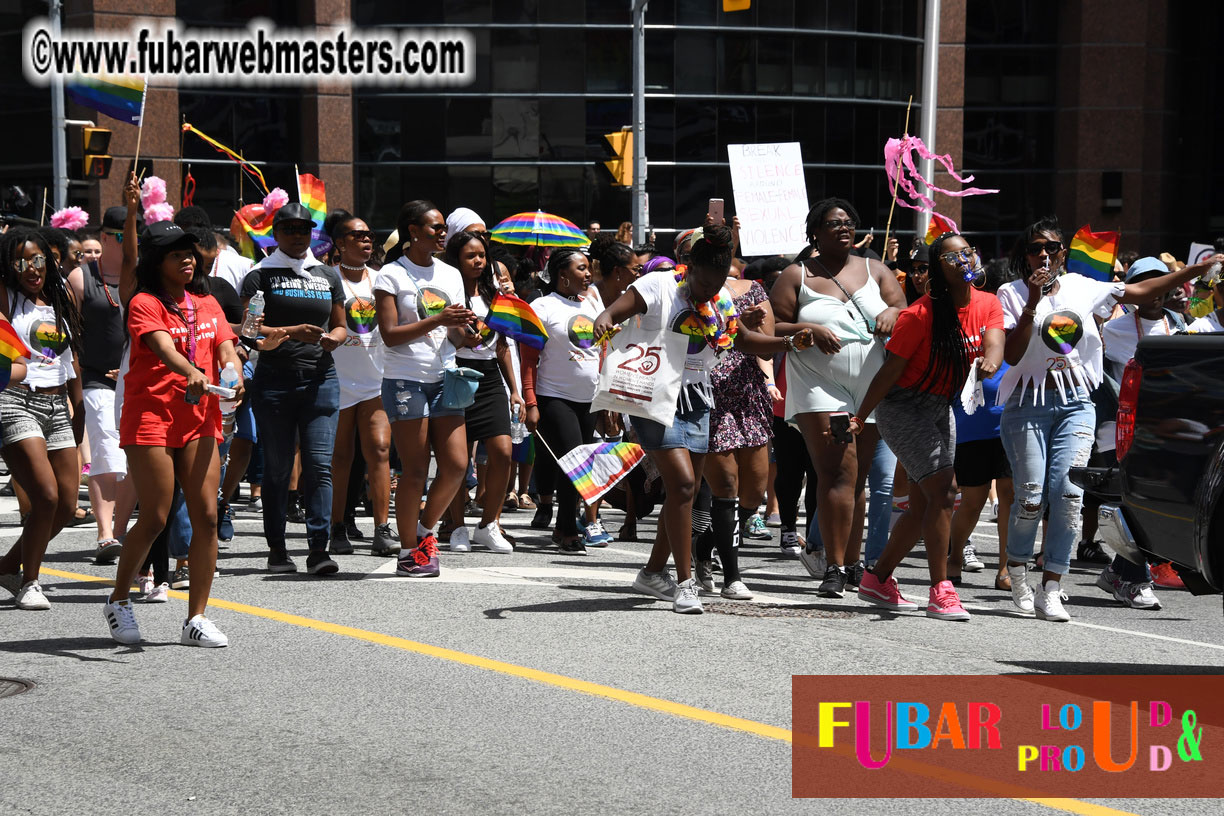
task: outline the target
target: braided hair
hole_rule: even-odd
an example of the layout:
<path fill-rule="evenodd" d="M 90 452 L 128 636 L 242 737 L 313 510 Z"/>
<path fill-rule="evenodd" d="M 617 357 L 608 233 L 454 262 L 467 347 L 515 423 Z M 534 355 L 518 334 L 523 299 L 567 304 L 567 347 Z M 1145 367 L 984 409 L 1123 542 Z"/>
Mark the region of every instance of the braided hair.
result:
<path fill-rule="evenodd" d="M 547 294 L 555 293 L 557 289 L 557 283 L 562 272 L 576 258 L 583 257 L 583 253 L 578 250 L 570 248 L 561 248 L 555 250 L 550 254 L 545 271 L 547 280 L 543 282 L 542 290 Z"/>
<path fill-rule="evenodd" d="M 704 228 L 701 236 L 690 248 L 690 265 L 716 269 L 725 275 L 729 272 L 733 255 L 734 236 L 732 230 L 723 224 Z"/>
<path fill-rule="evenodd" d="M 932 260 L 928 294 L 932 316 L 930 335 L 930 351 L 926 366 L 915 389 L 935 393 L 938 389 L 951 383 L 954 391 L 967 377 L 973 360 L 971 346 L 960 320 L 957 307 L 953 301 L 940 257 L 946 240 L 961 236 L 948 232 L 939 236 L 930 246 L 930 256 Z"/>
<path fill-rule="evenodd" d="M 9 293 L 11 304 L 15 304 L 18 298 L 30 299 L 20 287 L 16 265 L 23 255 L 26 243 L 34 243 L 45 257 L 44 281 L 41 295 L 51 306 L 54 312 L 57 332 L 67 334 L 70 346 L 75 353 L 79 354 L 82 335 L 81 315 L 78 306 L 69 294 L 64 277 L 61 273 L 46 237 L 35 228 L 17 227 L 11 229 L 0 238 L 0 279 Z"/>

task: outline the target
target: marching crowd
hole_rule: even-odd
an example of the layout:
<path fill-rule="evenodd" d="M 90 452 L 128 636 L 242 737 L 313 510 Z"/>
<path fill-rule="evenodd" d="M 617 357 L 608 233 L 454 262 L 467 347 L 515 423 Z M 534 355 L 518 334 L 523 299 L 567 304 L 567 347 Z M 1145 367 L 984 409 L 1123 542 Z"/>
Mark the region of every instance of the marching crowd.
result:
<path fill-rule="evenodd" d="M 49 542 L 74 518 L 84 448 L 99 564 L 117 561 L 115 587 L 104 605 L 105 626 L 120 644 L 140 642 L 130 587 L 149 603 L 165 602 L 170 588 L 190 590 L 183 644 L 224 647 L 229 640 L 205 614 L 220 542 L 233 539 L 232 504 L 249 481 L 248 509 L 261 511 L 269 572 L 297 572 L 286 538 L 287 523 L 305 523 L 308 574 L 331 575 L 364 535 L 353 519 L 363 503 L 373 517 L 372 554 L 397 557 L 396 575 L 423 578 L 440 575 L 439 548 L 513 553 L 516 541 L 499 524 L 503 512 L 534 511 L 531 528 L 550 531 L 561 553 L 581 554 L 609 543 L 598 501 L 585 503 L 556 460 L 592 440 L 637 442 L 647 460 L 603 499 L 626 512 L 619 537 L 635 540 L 637 519 L 658 512 L 657 538 L 632 587 L 689 614 L 702 612 L 701 594 L 751 600 L 738 564 L 741 538 L 772 539 L 767 523 L 778 523 L 781 552 L 802 562 L 824 598 L 854 591 L 866 602 L 898 612 L 920 608 L 901 593 L 893 571 L 921 539 L 931 581 L 924 612 L 935 619 L 969 620 L 957 594 L 962 572 L 985 569 L 969 537 L 986 506 L 997 512 L 1000 552 L 994 587 L 1011 595 L 1017 615 L 1069 621 L 1062 579 L 1074 560 L 1101 568 L 1096 585 L 1130 608 L 1159 608 L 1152 582 L 1177 582 L 1168 565 L 1135 564 L 1102 550 L 1070 468 L 1113 456 L 1109 394 L 1141 335 L 1220 330 L 1224 308 L 1187 321 L 1191 282 L 1217 283 L 1220 254 L 1190 266 L 1129 257 L 1109 283 L 1065 271 L 1068 238 L 1052 216 L 1026 227 L 1009 256 L 986 263 L 963 235 L 944 233 L 898 257 L 894 240 L 881 258 L 855 240 L 860 220 L 851 202 L 831 197 L 812 206 L 805 225 L 810 244 L 798 257 L 738 260 L 737 229 L 708 214 L 704 226 L 680 233 L 670 250 L 593 229 L 589 247 L 509 252 L 475 211 L 416 200 L 402 205 L 395 233 L 382 242 L 360 217 L 336 209 L 318 226 L 304 205 L 286 202 L 272 218 L 275 249 L 254 264 L 196 207 L 144 225 L 137 179 L 130 177 L 122 206 L 107 208 L 95 228 L 11 227 L 0 238 L 0 308 L 29 354 L 17 355 L 0 399 L 2 449 L 22 511 L 22 534 L 0 560 L 0 582 L 25 610 L 50 609 L 38 576 Z M 622 330 L 678 352 L 655 360 L 680 382 L 671 422 L 596 408 L 602 353 Z M 516 293 L 548 332 L 539 349 L 489 327 L 495 297 Z M 331 244 L 321 260 L 310 249 L 320 226 Z"/>

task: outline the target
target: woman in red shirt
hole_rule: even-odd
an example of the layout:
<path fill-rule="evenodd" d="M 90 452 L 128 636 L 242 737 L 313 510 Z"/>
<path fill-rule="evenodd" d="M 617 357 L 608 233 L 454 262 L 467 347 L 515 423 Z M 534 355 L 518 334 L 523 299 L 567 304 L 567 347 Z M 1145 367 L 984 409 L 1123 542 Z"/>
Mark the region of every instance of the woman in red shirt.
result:
<path fill-rule="evenodd" d="M 889 355 L 869 387 L 856 416 L 851 418 L 851 428 L 856 434 L 864 427 L 859 417 L 868 417 L 874 409 L 879 432 L 918 489 L 910 492 L 910 509 L 898 520 L 878 561 L 865 575 L 858 592 L 865 601 L 894 610 L 914 610 L 917 605 L 902 597 L 892 572 L 921 536 L 924 540 L 931 583 L 926 616 L 946 620 L 970 619 L 946 573 L 951 519 L 956 493 L 953 465 L 956 442 L 951 400 L 957 399 L 974 364 L 983 379 L 992 376 L 1002 362 L 1004 339 L 1002 308 L 996 297 L 971 285 L 983 273 L 975 250 L 959 235 L 945 232 L 930 246 L 931 270 L 927 292 L 899 315 L 886 348 Z"/>
<path fill-rule="evenodd" d="M 136 270 L 136 293 L 128 304 L 129 370 L 124 379 L 124 397 L 119 431 L 140 505 L 139 519 L 129 532 L 117 567 L 116 588 L 103 609 L 114 640 L 131 645 L 140 641 L 128 590 L 154 539 L 166 524 L 176 479 L 182 487 L 193 531 L 189 557 L 191 573 L 188 614 L 180 640 L 185 645 L 226 647 L 228 639 L 204 614 L 217 558 L 217 500 L 220 469 L 218 443 L 223 437 L 218 397 L 207 390 L 227 363 L 233 363 L 241 378 L 242 365 L 234 351 L 235 336 L 207 285 L 207 273 L 195 248 L 193 237 L 171 222 L 152 223 L 141 239 L 141 258 Z M 241 400 L 243 385 L 240 378 L 236 398 Z"/>

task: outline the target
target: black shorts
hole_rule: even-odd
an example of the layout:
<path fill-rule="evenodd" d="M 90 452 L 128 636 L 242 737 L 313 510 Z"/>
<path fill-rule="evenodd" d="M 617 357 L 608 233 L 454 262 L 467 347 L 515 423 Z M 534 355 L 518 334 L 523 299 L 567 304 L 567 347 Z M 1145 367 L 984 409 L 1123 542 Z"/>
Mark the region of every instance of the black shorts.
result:
<path fill-rule="evenodd" d="M 1002 441 L 998 438 L 960 443 L 956 445 L 954 466 L 957 483 L 960 487 L 970 487 L 987 486 L 994 479 L 1012 478 L 1012 471 Z"/>

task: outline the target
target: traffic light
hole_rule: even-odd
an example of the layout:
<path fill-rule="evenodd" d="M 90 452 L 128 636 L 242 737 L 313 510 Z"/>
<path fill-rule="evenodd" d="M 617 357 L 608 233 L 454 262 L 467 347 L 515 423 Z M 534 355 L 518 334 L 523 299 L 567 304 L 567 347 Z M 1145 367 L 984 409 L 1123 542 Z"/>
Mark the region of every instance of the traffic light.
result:
<path fill-rule="evenodd" d="M 107 152 L 112 133 L 109 129 L 86 126 L 82 128 L 83 158 L 83 174 L 86 179 L 104 179 L 108 177 L 111 168 L 112 158 Z"/>
<path fill-rule="evenodd" d="M 751 0 L 723 0 L 722 4 L 724 12 L 729 12 L 749 9 Z"/>
<path fill-rule="evenodd" d="M 633 183 L 633 167 L 634 159 L 633 134 L 631 129 L 626 128 L 620 131 L 605 135 L 605 139 L 611 146 L 615 155 L 613 159 L 603 162 L 613 176 L 613 185 L 620 187 L 631 187 Z"/>

